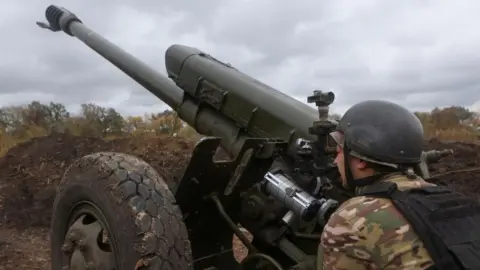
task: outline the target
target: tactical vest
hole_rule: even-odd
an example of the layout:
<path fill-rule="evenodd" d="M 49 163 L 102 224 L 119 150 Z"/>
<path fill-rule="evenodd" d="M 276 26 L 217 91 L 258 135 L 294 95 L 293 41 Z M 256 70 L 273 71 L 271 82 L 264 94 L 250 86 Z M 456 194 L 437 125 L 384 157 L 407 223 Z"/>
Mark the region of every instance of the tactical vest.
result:
<path fill-rule="evenodd" d="M 396 207 L 405 217 L 421 239 L 435 264 L 428 270 L 443 270 L 480 269 L 480 202 L 442 186 L 431 186 L 400 191 L 394 182 L 380 182 L 364 188 L 360 195 L 390 199 Z"/>

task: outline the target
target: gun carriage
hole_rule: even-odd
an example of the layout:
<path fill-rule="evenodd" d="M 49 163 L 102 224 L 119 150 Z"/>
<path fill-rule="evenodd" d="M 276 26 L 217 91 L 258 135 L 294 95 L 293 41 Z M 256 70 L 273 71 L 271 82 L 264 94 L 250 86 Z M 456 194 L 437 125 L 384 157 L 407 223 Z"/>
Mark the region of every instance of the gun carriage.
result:
<path fill-rule="evenodd" d="M 241 72 L 235 68 L 196 48 L 175 44 L 166 49 L 165 62 L 168 78 L 90 29 L 73 13 L 63 8 L 52 5 L 45 10 L 49 24 L 37 22 L 39 26 L 55 32 L 60 31 L 77 38 L 176 111 L 180 118 L 206 137 L 197 142 L 190 161 L 178 181 L 165 183 L 149 165 L 134 157 L 120 153 L 96 153 L 78 160 L 68 168 L 59 188 L 54 207 L 51 236 L 53 270 L 79 267 L 83 269 L 156 269 L 307 269 L 315 262 L 321 231 L 329 216 L 339 204 L 351 196 L 340 184 L 339 176 L 334 164 L 335 147 L 328 134 L 336 127 L 336 122 L 328 118 L 330 105 L 335 99 L 334 93 L 315 90 L 307 101 L 316 105 L 315 109 Z M 248 255 L 238 263 L 233 256 L 232 240 L 234 233 L 248 249 Z M 424 153 L 424 161 L 418 165 L 417 173 L 428 178 L 428 161 L 449 153 L 433 151 Z M 214 156 L 219 146 L 231 157 L 227 160 L 216 160 Z M 99 241 L 98 233 L 108 231 L 108 245 Z M 241 227 L 253 234 L 253 241 L 249 241 Z"/>

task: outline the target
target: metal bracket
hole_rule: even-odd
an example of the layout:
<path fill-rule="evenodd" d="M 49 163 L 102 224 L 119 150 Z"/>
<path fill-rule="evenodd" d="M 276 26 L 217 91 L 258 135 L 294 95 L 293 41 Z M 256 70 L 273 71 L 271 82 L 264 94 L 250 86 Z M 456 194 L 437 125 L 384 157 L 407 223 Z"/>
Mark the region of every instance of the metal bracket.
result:
<path fill-rule="evenodd" d="M 214 161 L 213 158 L 221 139 L 216 137 L 207 137 L 198 142 L 193 151 L 193 154 L 180 182 L 175 194 L 177 203 L 185 214 L 197 210 L 209 195 L 216 193 L 224 204 L 225 197 L 238 195 L 240 191 L 251 187 L 253 183 L 261 181 L 271 166 L 276 156 L 287 149 L 287 142 L 260 138 L 247 138 L 244 142 L 237 156 L 233 160 L 221 161 Z"/>
<path fill-rule="evenodd" d="M 230 269 L 235 270 L 238 265 L 233 256 L 232 245 L 233 232 L 230 225 L 238 223 L 240 214 L 241 200 L 240 194 L 257 182 L 261 181 L 270 168 L 276 156 L 287 149 L 287 142 L 258 138 L 249 138 L 245 139 L 239 153 L 233 160 L 214 161 L 213 158 L 218 147 L 221 139 L 216 137 L 207 137 L 198 142 L 194 149 L 193 154 L 175 193 L 176 201 L 182 211 L 189 234 L 196 269 L 203 269 L 214 265 L 220 269 Z M 225 210 L 218 213 L 218 203 Z M 228 214 L 227 222 L 223 215 Z"/>

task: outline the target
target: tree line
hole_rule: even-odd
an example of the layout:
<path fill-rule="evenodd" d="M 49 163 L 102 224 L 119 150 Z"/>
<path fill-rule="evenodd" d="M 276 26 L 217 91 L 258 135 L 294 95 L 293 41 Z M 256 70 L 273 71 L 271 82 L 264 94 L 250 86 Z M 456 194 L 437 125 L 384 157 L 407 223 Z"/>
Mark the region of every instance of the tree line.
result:
<path fill-rule="evenodd" d="M 167 134 L 184 133 L 184 135 L 195 134 L 194 130 L 178 118 L 175 112 L 168 110 L 158 113 L 153 113 L 141 116 L 132 116 L 124 117 L 113 108 L 102 107 L 92 103 L 82 104 L 80 113 L 75 115 L 68 111 L 64 104 L 52 102 L 48 104 L 34 101 L 27 105 L 21 106 L 13 106 L 0 108 L 0 134 L 7 135 L 20 139 L 33 137 L 37 134 L 48 134 L 52 132 L 67 133 L 83 136 L 118 136 L 139 133 L 158 133 Z M 479 114 L 458 105 L 444 108 L 436 108 L 429 112 L 416 112 L 417 117 L 422 121 L 427 133 L 432 132 L 436 133 L 449 130 L 475 131 L 480 125 Z M 332 115 L 333 118 L 339 118 L 341 115 Z"/>
<path fill-rule="evenodd" d="M 113 108 L 103 107 L 92 103 L 82 104 L 81 109 L 79 114 L 73 114 L 67 110 L 64 104 L 52 102 L 47 104 L 36 101 L 34 101 L 29 104 L 22 106 L 12 106 L 0 108 L 0 134 L 12 136 L 19 139 L 23 138 L 32 137 L 33 133 L 39 133 L 48 134 L 53 132 L 60 133 L 68 133 L 81 136 L 120 136 L 128 134 L 143 133 L 147 132 L 152 133 L 156 133 L 171 134 L 181 132 L 191 133 L 195 132 L 176 116 L 176 113 L 170 110 L 141 116 L 132 116 L 124 117 Z"/>

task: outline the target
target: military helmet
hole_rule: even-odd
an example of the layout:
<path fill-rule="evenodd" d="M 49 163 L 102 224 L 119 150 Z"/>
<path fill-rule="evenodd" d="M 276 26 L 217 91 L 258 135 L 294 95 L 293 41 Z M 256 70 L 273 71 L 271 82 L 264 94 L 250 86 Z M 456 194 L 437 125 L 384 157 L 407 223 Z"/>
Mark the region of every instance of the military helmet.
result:
<path fill-rule="evenodd" d="M 386 101 L 374 100 L 369 100 L 354 105 L 343 115 L 338 124 L 337 131 L 330 133 L 334 140 L 340 145 L 347 148 L 352 156 L 371 162 L 395 168 L 415 164 L 420 162 L 423 148 L 424 140 L 423 126 L 415 114 L 398 104 Z"/>

